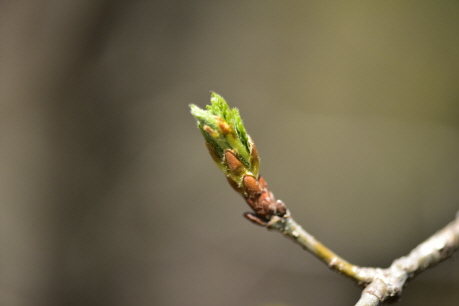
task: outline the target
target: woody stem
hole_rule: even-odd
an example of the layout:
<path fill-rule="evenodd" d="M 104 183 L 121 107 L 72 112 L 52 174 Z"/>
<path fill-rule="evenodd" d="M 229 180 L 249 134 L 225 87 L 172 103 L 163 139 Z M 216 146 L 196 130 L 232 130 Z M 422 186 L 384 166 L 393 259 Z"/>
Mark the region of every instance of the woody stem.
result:
<path fill-rule="evenodd" d="M 361 267 L 352 264 L 343 259 L 330 250 L 306 231 L 290 217 L 288 212 L 284 217 L 273 216 L 266 226 L 269 230 L 276 230 L 280 232 L 285 236 L 289 238 L 314 255 L 328 266 L 332 270 L 349 278 L 365 288 L 359 301 L 355 306 L 376 306 L 391 297 L 395 297 L 400 295 L 405 284 L 415 276 L 427 269 L 450 257 L 459 247 L 459 211 L 456 216 L 456 219 L 415 248 L 407 255 L 393 261 L 392 265 L 387 269 Z"/>
<path fill-rule="evenodd" d="M 332 270 L 349 278 L 361 285 L 367 284 L 371 282 L 375 273 L 375 269 L 357 266 L 348 262 L 329 249 L 314 237 L 306 231 L 291 217 L 282 217 L 274 216 L 266 227 L 271 230 L 276 230 L 280 232 L 285 236 L 289 238 L 306 250 L 315 256 L 325 264 Z"/>

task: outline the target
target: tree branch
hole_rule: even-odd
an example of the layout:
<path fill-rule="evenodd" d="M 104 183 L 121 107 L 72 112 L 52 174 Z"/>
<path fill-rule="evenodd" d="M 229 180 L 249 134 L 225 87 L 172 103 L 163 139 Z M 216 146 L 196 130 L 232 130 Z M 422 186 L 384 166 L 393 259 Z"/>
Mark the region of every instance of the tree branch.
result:
<path fill-rule="evenodd" d="M 292 240 L 314 255 L 332 270 L 351 279 L 361 286 L 365 288 L 356 306 L 376 306 L 389 299 L 400 297 L 404 284 L 423 271 L 450 257 L 459 247 L 459 211 L 455 220 L 411 251 L 408 255 L 395 260 L 389 268 L 383 269 L 379 268 L 363 267 L 351 264 L 333 252 L 307 232 L 292 218 L 285 204 L 281 201 L 275 199 L 266 182 L 259 174 L 259 159 L 258 152 L 253 141 L 247 133 L 243 125 L 237 109 L 230 109 L 225 100 L 216 93 L 212 93 L 211 104 L 205 111 L 191 104 L 191 112 L 198 122 L 198 127 L 203 135 L 210 154 L 214 161 L 226 176 L 229 183 L 245 200 L 254 212 L 244 214 L 249 220 L 270 230 L 276 230 Z"/>
<path fill-rule="evenodd" d="M 425 270 L 432 267 L 451 256 L 459 247 L 459 211 L 454 221 L 449 224 L 412 250 L 408 255 L 395 260 L 389 268 L 385 269 L 375 269 L 376 273 L 371 283 L 365 288 L 359 301 L 355 306 L 375 306 L 387 299 L 400 296 L 402 290 L 406 283 Z"/>
<path fill-rule="evenodd" d="M 326 264 L 330 269 L 355 281 L 358 285 L 366 287 L 363 292 L 361 297 L 356 306 L 375 306 L 389 299 L 399 297 L 403 288 L 407 282 L 425 270 L 432 267 L 451 256 L 459 247 L 459 211 L 455 220 L 442 229 L 411 251 L 408 255 L 395 260 L 389 268 L 383 269 L 379 268 L 361 267 L 351 264 L 337 255 L 307 232 L 288 215 L 282 217 L 274 216 L 266 226 L 270 230 L 276 230 L 294 241 Z"/>

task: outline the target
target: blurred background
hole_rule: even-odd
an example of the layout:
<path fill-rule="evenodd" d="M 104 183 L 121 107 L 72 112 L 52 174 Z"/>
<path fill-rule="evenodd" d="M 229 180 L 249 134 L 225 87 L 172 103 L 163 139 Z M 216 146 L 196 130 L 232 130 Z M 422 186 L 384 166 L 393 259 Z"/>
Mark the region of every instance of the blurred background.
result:
<path fill-rule="evenodd" d="M 385 267 L 452 220 L 459 206 L 459 1 L 386 1 L 382 2 L 260 1 L 1 1 L 0 12 L 0 305 L 20 306 L 51 305 L 241 305 L 354 305 L 362 290 L 336 274 L 286 238 L 249 223 L 241 216 L 249 207 L 229 186 L 205 150 L 203 140 L 189 111 L 190 102 L 202 107 L 209 103 L 211 89 L 224 96 L 231 106 L 239 108 L 248 130 L 261 153 L 261 171 L 277 198 L 283 199 L 303 227 L 347 260 L 360 265 Z M 459 262 L 453 258 L 422 274 L 405 289 L 400 305 L 457 305 L 459 298 Z"/>

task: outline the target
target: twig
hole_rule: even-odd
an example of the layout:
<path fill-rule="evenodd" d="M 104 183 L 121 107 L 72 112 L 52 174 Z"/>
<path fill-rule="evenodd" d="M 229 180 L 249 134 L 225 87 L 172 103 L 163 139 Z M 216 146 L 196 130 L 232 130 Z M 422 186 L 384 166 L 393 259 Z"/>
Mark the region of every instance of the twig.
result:
<path fill-rule="evenodd" d="M 459 247 L 459 212 L 455 220 L 442 229 L 411 251 L 408 255 L 395 260 L 390 267 L 385 269 L 361 267 L 351 264 L 334 253 L 308 233 L 289 216 L 279 217 L 275 215 L 266 226 L 270 230 L 276 230 L 280 232 L 285 236 L 291 239 L 322 261 L 331 269 L 353 280 L 358 284 L 362 286 L 366 286 L 359 301 L 355 306 L 376 306 L 389 299 L 399 297 L 406 282 L 410 280 L 428 268 L 432 267 L 451 256 Z"/>
<path fill-rule="evenodd" d="M 368 284 L 372 281 L 375 274 L 375 269 L 371 268 L 359 267 L 348 262 L 333 252 L 305 230 L 291 217 L 287 215 L 283 217 L 274 216 L 266 227 L 271 230 L 276 230 L 280 232 L 286 237 L 290 238 L 304 249 L 308 251 L 324 263 L 332 270 L 353 280 L 358 284 L 362 286 Z"/>
<path fill-rule="evenodd" d="M 276 200 L 273 194 L 269 189 L 266 182 L 259 174 L 259 155 L 254 143 L 246 131 L 237 109 L 230 109 L 225 100 L 216 93 L 212 93 L 211 104 L 205 111 L 191 104 L 191 112 L 198 122 L 198 126 L 204 137 L 206 145 L 213 160 L 226 176 L 229 183 L 237 192 L 241 194 L 253 212 L 244 214 L 249 220 L 270 230 L 276 230 L 294 241 L 322 261 L 331 269 L 351 279 L 361 286 L 365 288 L 356 306 L 376 306 L 389 299 L 399 297 L 406 282 L 426 269 L 432 267 L 453 254 L 459 247 L 459 212 L 454 221 L 415 248 L 406 256 L 395 260 L 390 267 L 385 269 L 377 268 L 360 267 L 352 264 L 343 259 L 329 249 L 298 225 L 291 216 L 285 204 L 281 200 Z"/>
<path fill-rule="evenodd" d="M 429 268 L 452 256 L 452 255 L 459 247 L 459 211 L 456 215 L 456 219 L 412 250 L 408 255 L 395 260 L 389 268 L 385 269 L 376 269 L 376 274 L 371 282 L 364 290 L 361 297 L 356 306 L 376 306 L 387 299 L 400 296 L 403 288 L 406 283 L 417 275 Z"/>

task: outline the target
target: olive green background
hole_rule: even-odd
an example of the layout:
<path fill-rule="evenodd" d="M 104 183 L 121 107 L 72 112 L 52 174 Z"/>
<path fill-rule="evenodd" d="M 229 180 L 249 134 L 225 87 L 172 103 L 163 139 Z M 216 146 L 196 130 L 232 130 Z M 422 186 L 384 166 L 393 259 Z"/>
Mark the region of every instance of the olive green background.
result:
<path fill-rule="evenodd" d="M 354 305 L 362 291 L 348 280 L 329 271 L 323 264 L 277 233 L 271 233 L 244 220 L 241 214 L 249 209 L 243 200 L 232 190 L 207 153 L 187 104 L 206 105 L 212 89 L 225 97 L 231 106 L 238 107 L 261 156 L 261 171 L 277 198 L 283 199 L 302 226 L 343 257 L 356 264 L 385 267 L 452 220 L 459 208 L 459 1 L 273 1 L 1 1 L 0 12 L 0 305 L 19 306 L 52 305 L 197 305 L 201 306 L 318 305 Z M 459 264 L 457 259 L 447 261 L 417 277 L 405 290 L 399 305 L 457 305 L 459 298 Z"/>

